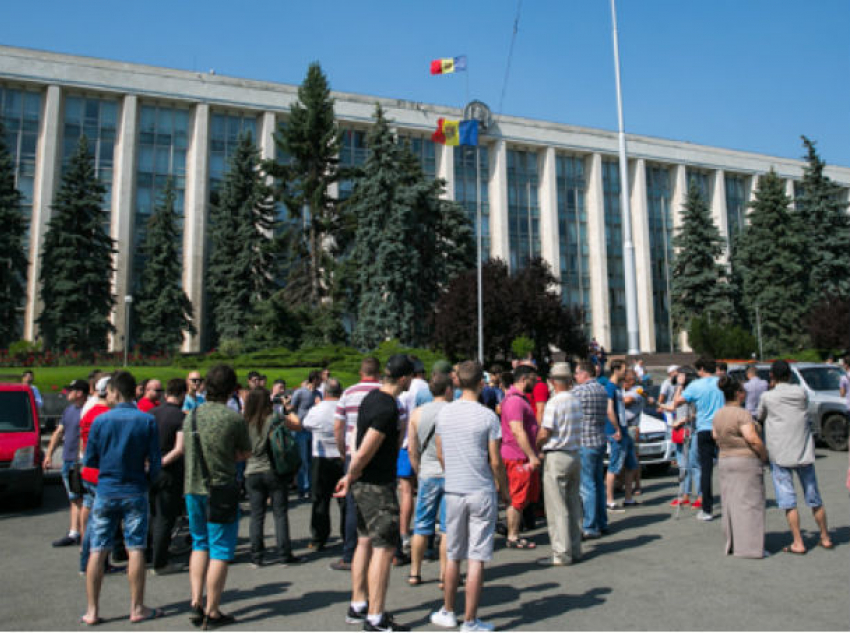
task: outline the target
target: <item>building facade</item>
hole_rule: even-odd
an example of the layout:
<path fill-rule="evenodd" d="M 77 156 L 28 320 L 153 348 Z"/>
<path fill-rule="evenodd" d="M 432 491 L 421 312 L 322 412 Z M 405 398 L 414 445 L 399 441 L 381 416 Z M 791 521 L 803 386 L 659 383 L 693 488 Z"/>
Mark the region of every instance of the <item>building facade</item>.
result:
<path fill-rule="evenodd" d="M 193 304 L 195 325 L 204 323 L 204 271 L 209 249 L 208 222 L 210 196 L 221 181 L 240 132 L 251 131 L 263 158 L 275 158 L 274 131 L 285 122 L 298 91 L 295 86 L 0 46 L 0 109 L 29 223 L 27 293 L 23 315 L 23 337 L 33 341 L 38 335 L 35 320 L 40 310 L 38 281 L 44 235 L 64 167 L 81 135 L 87 137 L 99 177 L 105 185 L 104 222 L 117 246 L 113 291 L 117 299 L 112 319 L 117 330 L 110 347 L 123 350 L 129 297 L 138 286 L 143 264 L 137 251 L 148 219 L 169 176 L 174 179 L 182 234 L 183 287 Z M 450 107 L 334 92 L 336 116 L 344 133 L 340 159 L 344 165 L 357 165 L 366 159 L 365 137 L 377 102 L 381 104 L 400 138 L 409 142 L 427 174 L 446 180 L 446 196 L 461 203 L 473 219 L 481 199 L 484 257 L 501 257 L 514 269 L 532 254 L 544 257 L 560 281 L 565 302 L 584 309 L 587 331 L 611 351 L 625 351 L 627 344 L 624 270 L 617 135 L 613 132 L 501 115 L 481 138 L 479 149 L 436 145 L 429 139 L 439 117 L 462 119 L 462 111 Z M 635 250 L 640 350 L 645 353 L 671 351 L 681 340 L 670 324 L 670 285 L 671 239 L 681 220 L 681 211 L 690 181 L 702 189 L 720 232 L 727 240 L 745 224 L 747 207 L 760 176 L 772 168 L 786 181 L 788 196 L 795 197 L 803 171 L 803 161 L 628 134 L 630 202 Z M 848 191 L 850 168 L 829 166 L 826 173 Z M 185 340 L 185 351 L 201 350 L 203 331 Z M 335 193 L 342 198 L 351 194 L 351 182 L 342 182 Z"/>

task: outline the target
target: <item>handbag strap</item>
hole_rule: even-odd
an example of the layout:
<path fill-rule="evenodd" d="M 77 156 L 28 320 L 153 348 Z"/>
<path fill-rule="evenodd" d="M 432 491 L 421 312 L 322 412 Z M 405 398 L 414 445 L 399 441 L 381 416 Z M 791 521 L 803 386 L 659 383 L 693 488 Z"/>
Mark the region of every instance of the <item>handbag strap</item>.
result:
<path fill-rule="evenodd" d="M 428 445 L 434 434 L 436 429 L 436 419 L 429 433 L 424 441 L 421 451 L 422 455 L 426 452 Z"/>
<path fill-rule="evenodd" d="M 200 462 L 203 480 L 208 490 L 210 486 L 210 477 L 208 467 L 205 458 L 197 429 L 196 416 L 197 409 L 193 409 L 191 416 L 191 425 L 194 445 L 200 457 Z"/>

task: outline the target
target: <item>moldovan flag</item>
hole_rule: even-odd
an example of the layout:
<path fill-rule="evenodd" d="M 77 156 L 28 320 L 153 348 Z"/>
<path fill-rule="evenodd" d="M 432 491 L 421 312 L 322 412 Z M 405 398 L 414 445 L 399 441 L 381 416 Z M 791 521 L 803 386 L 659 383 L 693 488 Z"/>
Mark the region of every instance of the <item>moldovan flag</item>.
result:
<path fill-rule="evenodd" d="M 432 135 L 432 140 L 437 143 L 450 146 L 464 145 L 477 146 L 478 142 L 478 120 L 464 120 L 462 121 L 439 118 L 437 130 Z"/>
<path fill-rule="evenodd" d="M 430 69 L 432 75 L 446 74 L 458 71 L 465 71 L 467 60 L 466 55 L 450 58 L 436 59 L 431 62 Z"/>

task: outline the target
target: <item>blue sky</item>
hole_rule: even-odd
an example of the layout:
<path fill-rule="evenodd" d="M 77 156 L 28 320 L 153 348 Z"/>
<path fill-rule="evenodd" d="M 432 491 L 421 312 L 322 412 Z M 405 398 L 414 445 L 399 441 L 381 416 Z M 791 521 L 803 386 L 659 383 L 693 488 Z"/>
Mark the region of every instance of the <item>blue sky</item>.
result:
<path fill-rule="evenodd" d="M 300 83 L 311 60 L 320 61 L 334 89 L 455 106 L 463 105 L 468 95 L 485 101 L 498 113 L 517 0 L 485 0 L 413 2 L 409 0 L 231 1 L 149 0 L 145 3 L 46 0 L 8 3 L 3 12 L 0 41 L 4 44 L 156 65 L 289 83 Z M 814 139 L 827 163 L 850 166 L 850 0 L 619 0 L 618 5 L 626 127 L 628 132 L 795 158 L 802 156 L 800 133 Z M 609 0 L 522 0 L 518 29 L 502 113 L 606 129 L 617 129 Z M 434 77 L 427 72 L 430 59 L 462 54 L 468 56 L 468 74 Z"/>

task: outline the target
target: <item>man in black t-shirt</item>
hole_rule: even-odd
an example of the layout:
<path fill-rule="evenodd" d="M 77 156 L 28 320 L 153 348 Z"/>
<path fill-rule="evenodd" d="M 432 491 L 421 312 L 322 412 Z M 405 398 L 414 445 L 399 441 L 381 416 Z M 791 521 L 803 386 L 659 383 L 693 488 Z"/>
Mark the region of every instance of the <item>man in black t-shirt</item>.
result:
<path fill-rule="evenodd" d="M 149 411 L 156 420 L 159 432 L 162 467 L 158 479 L 152 483 L 150 491 L 150 503 L 152 519 L 150 523 L 153 570 L 153 574 L 160 575 L 180 570 L 168 564 L 168 551 L 170 546 L 172 529 L 182 509 L 184 472 L 183 467 L 183 428 L 184 414 L 182 408 L 186 392 L 186 382 L 179 378 L 173 378 L 167 384 L 165 402 Z"/>
<path fill-rule="evenodd" d="M 365 631 L 405 631 L 410 629 L 394 622 L 391 616 L 383 611 L 393 556 L 399 540 L 399 507 L 396 491 L 396 478 L 398 451 L 404 434 L 400 428 L 398 396 L 408 388 L 413 374 L 413 364 L 407 356 L 398 354 L 391 357 L 387 363 L 381 387 L 368 393 L 360 405 L 357 423 L 356 450 L 347 473 L 337 484 L 335 496 L 341 497 L 346 495 L 350 486 L 357 506 L 358 541 L 352 564 L 352 600 L 346 619 L 348 623 L 362 622 Z"/>

